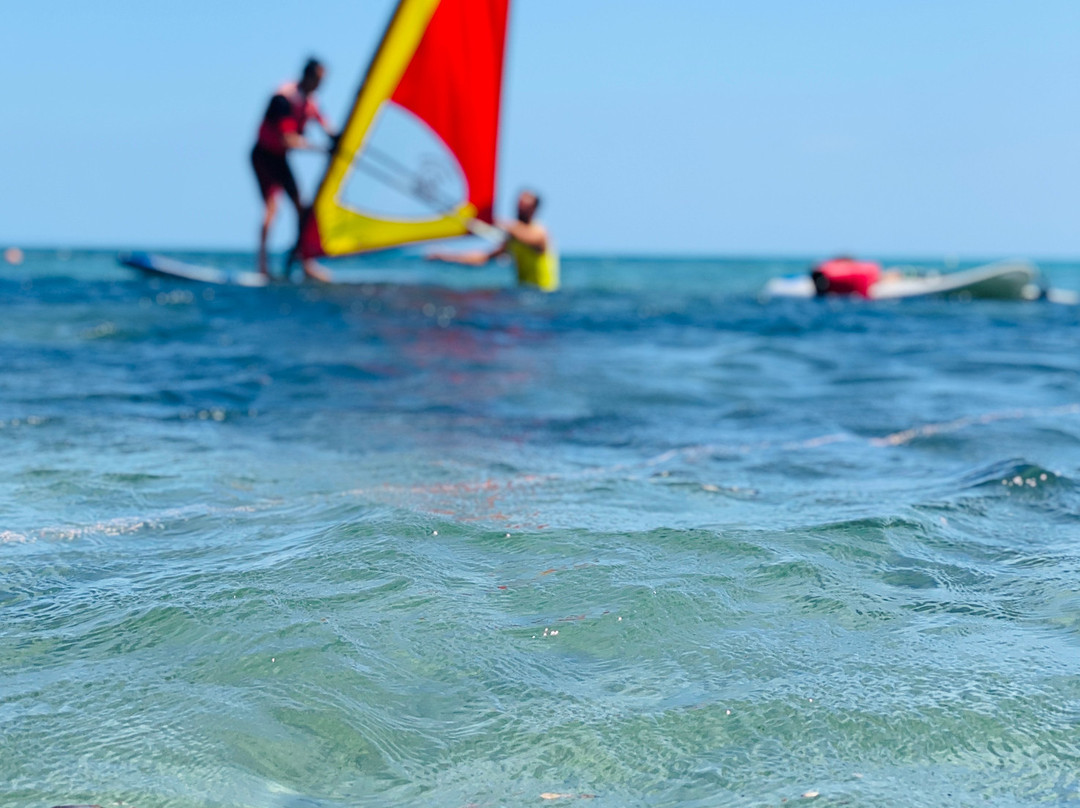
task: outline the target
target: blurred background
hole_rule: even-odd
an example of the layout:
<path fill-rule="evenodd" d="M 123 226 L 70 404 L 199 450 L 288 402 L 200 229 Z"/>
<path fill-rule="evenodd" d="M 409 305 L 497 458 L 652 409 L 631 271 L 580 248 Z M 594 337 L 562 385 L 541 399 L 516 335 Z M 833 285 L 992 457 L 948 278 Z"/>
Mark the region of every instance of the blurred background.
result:
<path fill-rule="evenodd" d="M 1080 252 L 1076 218 L 1080 180 L 1080 108 L 1072 101 L 1080 63 L 1080 8 L 1068 0 L 1045 0 L 1036 4 L 956 0 L 945 3 L 769 0 L 753 4 L 692 0 L 673 6 L 638 0 L 523 0 L 512 7 L 499 174 L 503 216 L 520 185 L 536 185 L 549 201 L 543 214 L 566 252 L 817 255 L 848 251 L 879 256 L 1068 258 Z M 0 242 L 37 246 L 253 249 L 261 208 L 247 158 L 268 97 L 279 83 L 294 79 L 307 55 L 318 54 L 330 70 L 321 93 L 324 111 L 340 125 L 394 4 L 389 0 L 304 2 L 238 0 L 225 6 L 198 0 L 178 6 L 153 6 L 122 0 L 55 0 L 46 13 L 31 4 L 8 7 L 0 36 L 0 70 L 13 78 L 5 92 L 6 125 L 0 133 Z M 320 156 L 294 158 L 309 195 L 323 167 Z M 279 249 L 293 236 L 284 222 L 275 232 Z"/>

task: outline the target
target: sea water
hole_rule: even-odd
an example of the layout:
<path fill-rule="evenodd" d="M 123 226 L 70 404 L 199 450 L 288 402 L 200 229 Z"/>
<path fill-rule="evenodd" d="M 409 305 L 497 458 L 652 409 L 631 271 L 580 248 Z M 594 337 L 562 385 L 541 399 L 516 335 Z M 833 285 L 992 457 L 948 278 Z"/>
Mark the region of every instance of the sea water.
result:
<path fill-rule="evenodd" d="M 563 292 L 548 296 L 509 288 L 509 270 L 438 267 L 403 255 L 347 263 L 348 285 L 246 289 L 151 281 L 116 266 L 111 253 L 37 252 L 0 276 L 0 804 L 329 808 L 352 806 L 778 806 L 788 804 L 901 806 L 1080 805 L 1080 309 L 1039 302 L 759 300 L 766 278 L 805 268 L 805 260 L 565 258 Z M 1055 285 L 1080 288 L 1080 264 L 1045 266 Z M 251 256 L 186 256 L 243 269 Z"/>

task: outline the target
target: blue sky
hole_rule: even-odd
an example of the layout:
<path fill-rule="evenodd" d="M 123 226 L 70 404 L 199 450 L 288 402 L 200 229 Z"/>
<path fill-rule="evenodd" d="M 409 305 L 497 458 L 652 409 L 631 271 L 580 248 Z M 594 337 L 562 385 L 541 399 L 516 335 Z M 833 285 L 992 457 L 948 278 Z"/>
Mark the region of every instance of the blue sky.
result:
<path fill-rule="evenodd" d="M 514 0 L 499 174 L 503 213 L 519 185 L 536 185 L 547 197 L 545 218 L 567 252 L 823 255 L 844 249 L 869 256 L 1080 257 L 1080 4 L 1072 0 L 758 0 L 752 3 L 723 0 Z M 392 1 L 187 0 L 183 5 L 115 0 L 48 0 L 40 3 L 6 4 L 0 29 L 0 74 L 5 75 L 6 126 L 0 128 L 0 244 L 249 248 L 257 233 L 259 201 L 246 157 L 269 93 L 314 52 L 330 65 L 322 107 L 340 122 L 393 5 Z M 297 161 L 309 195 L 318 177 L 318 157 Z M 282 216 L 278 243 L 292 237 L 293 221 Z"/>

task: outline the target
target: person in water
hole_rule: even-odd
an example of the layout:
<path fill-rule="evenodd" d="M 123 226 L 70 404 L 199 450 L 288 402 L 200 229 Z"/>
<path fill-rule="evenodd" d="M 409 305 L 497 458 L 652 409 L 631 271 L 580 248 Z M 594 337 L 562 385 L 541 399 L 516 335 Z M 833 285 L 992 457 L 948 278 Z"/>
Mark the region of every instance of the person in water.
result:
<path fill-rule="evenodd" d="M 524 190 L 519 195 L 517 205 L 517 220 L 511 222 L 497 221 L 496 226 L 506 234 L 504 241 L 495 250 L 458 253 L 435 252 L 428 255 L 427 259 L 471 266 L 481 266 L 505 256 L 511 258 L 516 264 L 518 285 L 531 286 L 548 292 L 557 290 L 560 282 L 559 259 L 553 242 L 547 230 L 535 217 L 541 201 L 538 194 L 531 190 Z"/>
<path fill-rule="evenodd" d="M 839 256 L 815 265 L 810 272 L 818 295 L 854 295 L 866 298 L 870 296 L 870 288 L 885 278 L 879 263 L 868 261 L 859 261 L 849 256 Z"/>
<path fill-rule="evenodd" d="M 290 150 L 326 150 L 309 142 L 302 133 L 310 119 L 316 121 L 332 141 L 338 136 L 333 132 L 319 109 L 314 96 L 324 77 L 325 69 L 319 61 L 313 58 L 306 61 L 299 81 L 281 85 L 271 99 L 259 128 L 256 143 L 251 154 L 251 160 L 264 204 L 264 210 L 258 252 L 258 271 L 269 276 L 267 253 L 268 236 L 277 212 L 278 193 L 283 190 L 297 211 L 298 225 L 302 225 L 305 213 L 295 178 L 285 157 Z M 303 267 L 306 274 L 319 280 L 326 280 L 314 263 L 305 261 Z M 289 259 L 290 266 L 296 250 Z"/>

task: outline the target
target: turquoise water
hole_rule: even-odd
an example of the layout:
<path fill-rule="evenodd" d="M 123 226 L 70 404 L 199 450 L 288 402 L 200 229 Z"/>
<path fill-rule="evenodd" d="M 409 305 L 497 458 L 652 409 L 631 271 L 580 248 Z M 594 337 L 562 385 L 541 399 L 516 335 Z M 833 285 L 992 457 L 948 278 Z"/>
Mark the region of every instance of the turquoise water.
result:
<path fill-rule="evenodd" d="M 353 285 L 329 288 L 216 289 L 139 280 L 102 253 L 35 253 L 0 279 L 0 436 L 7 460 L 0 468 L 0 803 L 5 805 L 198 806 L 695 806 L 866 805 L 1080 805 L 1080 309 L 1042 303 L 758 301 L 765 278 L 804 267 L 800 260 L 566 259 L 564 292 L 550 297 L 507 289 L 505 270 L 459 271 L 396 256 L 346 266 Z M 1045 266 L 1055 284 L 1080 289 L 1080 263 Z M 247 266 L 245 256 L 209 256 L 214 263 Z"/>

